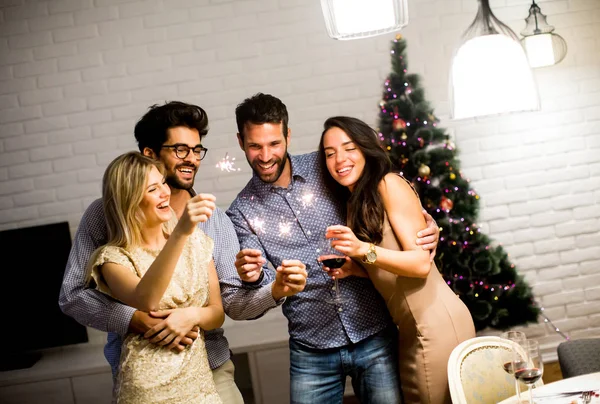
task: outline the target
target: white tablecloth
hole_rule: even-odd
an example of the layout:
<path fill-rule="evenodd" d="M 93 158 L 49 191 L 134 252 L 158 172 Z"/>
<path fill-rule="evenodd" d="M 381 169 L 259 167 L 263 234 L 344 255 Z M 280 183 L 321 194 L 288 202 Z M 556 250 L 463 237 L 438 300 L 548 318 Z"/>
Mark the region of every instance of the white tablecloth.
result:
<path fill-rule="evenodd" d="M 580 399 L 581 394 L 576 394 L 568 396 L 552 396 L 559 393 L 583 391 L 584 390 L 594 390 L 600 393 L 600 372 L 564 379 L 538 387 L 533 389 L 533 396 L 535 404 L 579 404 L 583 403 Z M 517 398 L 513 396 L 497 404 L 514 404 Z M 589 404 L 600 404 L 600 398 L 595 396 Z M 522 399 L 528 399 L 528 393 L 526 390 L 520 394 Z"/>

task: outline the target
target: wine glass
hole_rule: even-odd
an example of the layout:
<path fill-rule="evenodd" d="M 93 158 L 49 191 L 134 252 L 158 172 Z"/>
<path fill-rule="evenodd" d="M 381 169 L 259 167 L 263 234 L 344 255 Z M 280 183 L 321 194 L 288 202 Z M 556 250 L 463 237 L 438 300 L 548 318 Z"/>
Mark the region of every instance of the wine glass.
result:
<path fill-rule="evenodd" d="M 523 345 L 519 345 L 515 344 L 513 347 L 513 364 L 514 374 L 517 379 L 528 386 L 529 398 L 529 403 L 534 404 L 532 393 L 532 386 L 543 376 L 543 364 L 538 341 L 529 339 L 525 341 Z"/>
<path fill-rule="evenodd" d="M 319 243 L 319 251 L 320 255 L 319 260 L 321 262 L 322 266 L 331 269 L 341 268 L 346 261 L 346 256 L 331 246 L 331 241 L 335 239 L 325 239 Z M 346 298 L 342 297 L 340 291 L 337 277 L 334 277 L 334 288 L 335 296 L 331 299 L 327 299 L 326 302 L 331 304 L 340 305 L 346 301 Z"/>
<path fill-rule="evenodd" d="M 521 395 L 519 381 L 514 374 L 513 367 L 513 351 L 503 350 L 501 353 L 501 358 L 502 364 L 504 371 L 511 375 L 515 377 L 515 388 L 517 400 L 516 403 L 526 403 L 526 401 L 521 401 Z M 523 345 L 527 339 L 525 333 L 520 331 L 508 331 L 501 334 L 501 338 L 506 339 L 510 341 L 515 344 L 523 346 Z"/>

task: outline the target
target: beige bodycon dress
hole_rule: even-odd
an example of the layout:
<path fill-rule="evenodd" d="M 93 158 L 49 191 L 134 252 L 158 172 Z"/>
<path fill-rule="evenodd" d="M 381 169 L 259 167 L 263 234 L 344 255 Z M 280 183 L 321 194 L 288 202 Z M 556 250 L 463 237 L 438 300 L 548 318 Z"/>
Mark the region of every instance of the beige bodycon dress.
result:
<path fill-rule="evenodd" d="M 460 298 L 447 285 L 433 262 L 427 279 L 398 276 L 373 265 L 364 264 L 375 286 L 386 302 L 389 311 L 399 330 L 399 371 L 401 386 L 405 404 L 442 404 L 451 403 L 448 384 L 447 363 L 451 352 L 459 343 L 475 336 L 475 330 L 470 312 Z M 383 239 L 379 246 L 391 250 L 402 250 L 386 215 L 384 219 Z"/>

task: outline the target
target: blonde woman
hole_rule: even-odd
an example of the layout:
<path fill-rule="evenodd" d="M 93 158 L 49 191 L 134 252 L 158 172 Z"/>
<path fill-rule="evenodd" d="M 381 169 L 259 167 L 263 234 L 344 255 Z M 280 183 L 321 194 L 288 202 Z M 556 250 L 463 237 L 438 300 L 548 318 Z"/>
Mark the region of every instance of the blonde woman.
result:
<path fill-rule="evenodd" d="M 169 314 L 166 320 L 147 332 L 146 336 L 155 335 L 149 340 L 138 334 L 128 334 L 124 340 L 114 394 L 117 403 L 220 403 L 208 362 L 202 331 L 197 339 L 181 353 L 174 349 L 181 339 L 196 329 L 208 330 L 220 327 L 224 320 L 224 315 L 217 276 L 212 257 L 213 241 L 197 228 L 197 223 L 207 221 L 214 209 L 214 196 L 211 202 L 201 202 L 195 197 L 189 201 L 178 223 L 169 205 L 170 189 L 165 182 L 165 171 L 162 163 L 136 152 L 128 152 L 114 159 L 106 169 L 103 180 L 103 202 L 109 235 L 108 242 L 93 253 L 88 268 L 91 286 L 126 304 L 159 317 Z"/>

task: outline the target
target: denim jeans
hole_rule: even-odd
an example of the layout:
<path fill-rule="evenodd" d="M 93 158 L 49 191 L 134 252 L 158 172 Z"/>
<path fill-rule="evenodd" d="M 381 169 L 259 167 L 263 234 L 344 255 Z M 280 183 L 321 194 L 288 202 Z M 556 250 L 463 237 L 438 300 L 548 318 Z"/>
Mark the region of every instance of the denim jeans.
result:
<path fill-rule="evenodd" d="M 321 350 L 308 348 L 290 339 L 291 404 L 342 404 L 345 385 L 346 376 L 350 376 L 355 394 L 362 404 L 396 404 L 401 403 L 399 385 L 397 361 L 397 328 L 393 326 L 358 343 L 345 346 L 340 348 Z"/>

